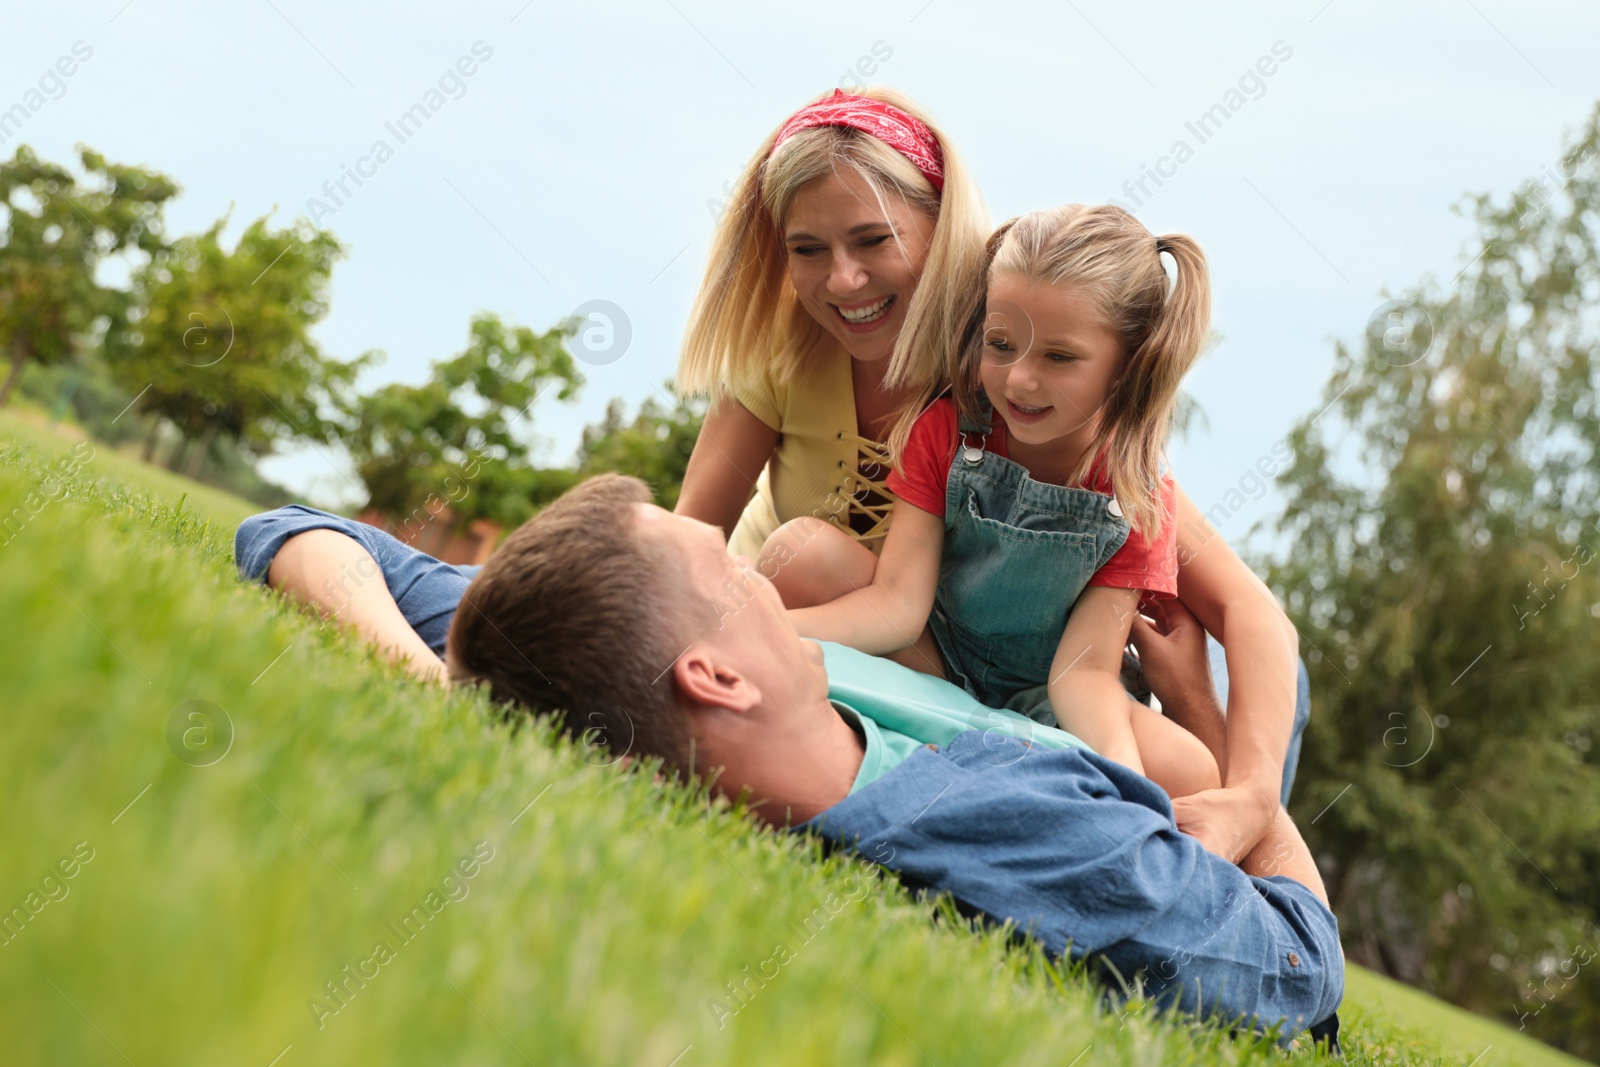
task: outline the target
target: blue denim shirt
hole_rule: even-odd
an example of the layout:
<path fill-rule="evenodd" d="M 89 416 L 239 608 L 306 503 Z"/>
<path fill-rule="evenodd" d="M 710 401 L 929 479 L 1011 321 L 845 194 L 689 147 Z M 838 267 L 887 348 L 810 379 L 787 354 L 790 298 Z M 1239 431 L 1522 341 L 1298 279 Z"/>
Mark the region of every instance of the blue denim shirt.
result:
<path fill-rule="evenodd" d="M 1284 876 L 1251 877 L 1177 830 L 1166 794 L 1147 779 L 1084 748 L 1049 749 L 997 734 L 968 731 L 943 748 L 923 746 L 886 774 L 795 830 L 819 834 L 899 873 L 910 886 L 950 894 L 960 903 L 1040 941 L 1051 954 L 1094 958 L 1097 966 L 1130 982 L 1137 978 L 1157 1003 L 1228 1021 L 1242 1020 L 1264 1028 L 1282 1022 L 1282 1040 L 1332 1017 L 1342 997 L 1344 966 L 1335 917 L 1306 887 Z"/>

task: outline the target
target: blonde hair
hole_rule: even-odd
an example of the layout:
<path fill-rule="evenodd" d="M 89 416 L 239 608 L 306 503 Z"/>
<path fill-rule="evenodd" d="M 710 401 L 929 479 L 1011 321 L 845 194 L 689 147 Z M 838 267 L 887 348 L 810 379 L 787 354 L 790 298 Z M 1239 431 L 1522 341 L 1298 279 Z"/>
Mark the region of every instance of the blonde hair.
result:
<path fill-rule="evenodd" d="M 1120 207 L 1073 204 L 1017 217 L 1000 227 L 986 244 L 986 283 L 1002 275 L 1079 289 L 1091 300 L 1121 342 L 1124 365 L 1102 407 L 1093 439 L 1066 481 L 1081 484 L 1095 458 L 1104 453 L 1115 494 L 1134 528 L 1151 537 L 1163 527 L 1158 488 L 1162 452 L 1178 398 L 1180 383 L 1199 355 L 1209 329 L 1211 299 L 1208 264 L 1198 242 L 1184 234 L 1154 235 L 1130 213 Z M 972 298 L 959 342 L 952 347 L 951 387 L 959 414 L 982 421 L 982 388 L 979 379 L 987 301 L 986 284 Z M 1177 269 L 1171 288 L 1159 254 L 1170 254 Z"/>
<path fill-rule="evenodd" d="M 927 404 L 945 383 L 949 340 L 961 327 L 969 287 L 981 284 L 987 217 L 976 187 L 960 158 L 932 120 L 900 93 L 874 86 L 858 93 L 895 106 L 927 124 L 942 148 L 944 185 L 941 194 L 903 154 L 873 136 L 850 128 L 822 127 L 797 132 L 773 154 L 778 128 L 766 137 L 742 172 L 714 235 L 705 275 L 689 318 L 677 375 L 679 394 L 707 396 L 714 402 L 758 382 L 767 373 L 780 382 L 793 381 L 833 339 L 801 305 L 788 276 L 782 226 L 799 193 L 814 181 L 847 167 L 866 181 L 881 205 L 891 195 L 936 218 L 921 277 L 967 280 L 968 285 L 917 285 L 890 358 L 884 386 L 912 390 L 897 419 L 896 431 Z"/>

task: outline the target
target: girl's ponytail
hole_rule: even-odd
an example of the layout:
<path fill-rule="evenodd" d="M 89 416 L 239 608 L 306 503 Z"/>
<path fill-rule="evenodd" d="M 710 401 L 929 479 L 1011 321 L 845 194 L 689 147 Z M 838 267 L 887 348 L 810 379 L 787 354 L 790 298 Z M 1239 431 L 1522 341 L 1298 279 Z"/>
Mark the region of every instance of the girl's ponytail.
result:
<path fill-rule="evenodd" d="M 1110 476 L 1122 505 L 1136 528 L 1153 533 L 1161 528 L 1163 519 L 1158 490 L 1165 440 L 1176 407 L 1180 384 L 1198 357 L 1210 330 L 1211 294 L 1208 264 L 1196 240 L 1183 234 L 1169 234 L 1153 239 L 1154 258 L 1162 295 L 1142 339 L 1130 349 L 1126 370 L 1111 394 L 1092 451 L 1106 450 Z M 1160 261 L 1162 251 L 1171 256 L 1176 274 L 1169 291 Z"/>
<path fill-rule="evenodd" d="M 1177 375 L 1180 379 L 1198 355 L 1210 330 L 1211 292 L 1208 263 L 1197 241 L 1185 234 L 1169 234 L 1155 238 L 1156 251 L 1170 254 L 1176 269 L 1174 283 L 1144 345 L 1145 350 L 1160 353 L 1152 358 L 1153 363 L 1171 370 L 1178 363 Z"/>

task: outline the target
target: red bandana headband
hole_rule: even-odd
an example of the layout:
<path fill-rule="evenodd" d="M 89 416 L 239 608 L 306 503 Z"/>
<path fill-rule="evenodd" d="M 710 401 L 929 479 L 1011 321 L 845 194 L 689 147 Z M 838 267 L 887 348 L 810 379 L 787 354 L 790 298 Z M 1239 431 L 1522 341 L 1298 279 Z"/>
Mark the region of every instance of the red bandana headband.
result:
<path fill-rule="evenodd" d="M 773 146 L 774 151 L 793 135 L 803 130 L 821 127 L 841 127 L 855 129 L 873 136 L 898 151 L 914 164 L 936 190 L 942 192 L 944 180 L 942 151 L 936 138 L 926 124 L 893 105 L 870 97 L 847 94 L 837 88 L 832 96 L 802 108 L 787 120 L 778 133 Z"/>

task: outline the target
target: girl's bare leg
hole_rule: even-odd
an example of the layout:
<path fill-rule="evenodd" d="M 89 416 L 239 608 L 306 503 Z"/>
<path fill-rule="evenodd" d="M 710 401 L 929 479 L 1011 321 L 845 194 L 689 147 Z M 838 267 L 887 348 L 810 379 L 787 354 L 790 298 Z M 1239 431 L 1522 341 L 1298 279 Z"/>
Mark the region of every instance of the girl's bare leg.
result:
<path fill-rule="evenodd" d="M 775 586 L 788 609 L 825 604 L 872 582 L 878 560 L 871 550 L 825 521 L 807 516 L 784 524 L 767 539 L 757 563 L 758 570 Z M 921 672 L 944 678 L 943 665 L 930 629 L 925 625 L 910 647 L 883 657 Z"/>
<path fill-rule="evenodd" d="M 1326 905 L 1329 900 L 1319 871 L 1306 843 L 1285 809 L 1280 807 L 1266 833 L 1241 862 L 1240 867 L 1248 874 L 1260 877 L 1283 875 L 1303 884 Z"/>
<path fill-rule="evenodd" d="M 388 588 L 378 563 L 358 541 L 334 530 L 314 529 L 286 539 L 267 571 L 267 584 L 316 611 L 322 618 L 331 618 L 353 628 L 365 640 L 375 643 L 386 656 L 420 678 L 443 681 L 446 677 L 444 665 L 405 619 Z"/>
<path fill-rule="evenodd" d="M 1132 727 L 1145 773 L 1174 798 L 1221 787 L 1221 777 L 1215 756 L 1196 735 L 1160 713 L 1129 699 Z"/>

